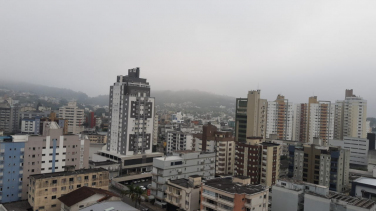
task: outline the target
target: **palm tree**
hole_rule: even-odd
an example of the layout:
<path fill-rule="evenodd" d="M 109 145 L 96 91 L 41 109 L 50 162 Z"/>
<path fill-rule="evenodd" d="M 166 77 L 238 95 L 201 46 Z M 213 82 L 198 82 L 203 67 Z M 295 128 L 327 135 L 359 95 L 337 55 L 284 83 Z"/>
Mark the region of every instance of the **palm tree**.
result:
<path fill-rule="evenodd" d="M 124 191 L 122 191 L 122 195 L 124 196 L 128 196 L 134 203 L 135 201 L 135 208 L 137 208 L 137 204 L 141 205 L 140 204 L 143 197 L 146 201 L 148 198 L 147 193 L 146 191 L 141 189 L 139 186 L 130 185 L 126 187 L 128 187 L 128 190 Z"/>

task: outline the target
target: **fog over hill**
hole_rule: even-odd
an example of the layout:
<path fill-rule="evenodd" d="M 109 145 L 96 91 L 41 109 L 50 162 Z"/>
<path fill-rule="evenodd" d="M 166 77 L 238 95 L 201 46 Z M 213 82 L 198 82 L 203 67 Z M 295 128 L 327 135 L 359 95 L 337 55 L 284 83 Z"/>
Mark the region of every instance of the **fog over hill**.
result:
<path fill-rule="evenodd" d="M 235 98 L 233 97 L 219 95 L 202 91 L 196 90 L 184 90 L 180 91 L 160 90 L 152 90 L 151 96 L 156 98 L 156 105 L 164 106 L 166 104 L 178 104 L 189 103 L 195 106 L 202 108 L 208 108 L 213 107 L 224 106 L 228 108 L 234 107 L 235 103 Z M 69 89 L 52 87 L 47 86 L 28 83 L 20 83 L 13 81 L 4 81 L 0 80 L 0 89 L 6 89 L 11 90 L 17 92 L 26 92 L 41 96 L 53 97 L 55 98 L 68 100 L 76 100 L 80 103 L 84 104 L 105 106 L 109 104 L 109 95 L 101 95 L 94 97 L 89 97 L 86 93 L 74 91 Z"/>

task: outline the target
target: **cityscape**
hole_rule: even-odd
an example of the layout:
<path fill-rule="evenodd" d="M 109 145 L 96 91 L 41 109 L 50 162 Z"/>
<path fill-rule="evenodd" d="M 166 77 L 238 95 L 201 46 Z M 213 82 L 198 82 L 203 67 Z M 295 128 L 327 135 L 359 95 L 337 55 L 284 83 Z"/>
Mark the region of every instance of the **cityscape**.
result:
<path fill-rule="evenodd" d="M 0 211 L 376 211 L 376 99 L 374 93 L 376 32 L 374 28 L 376 2 L 328 1 L 205 1 L 99 1 L 43 1 L 33 0 L 22 2 L 0 0 Z"/>

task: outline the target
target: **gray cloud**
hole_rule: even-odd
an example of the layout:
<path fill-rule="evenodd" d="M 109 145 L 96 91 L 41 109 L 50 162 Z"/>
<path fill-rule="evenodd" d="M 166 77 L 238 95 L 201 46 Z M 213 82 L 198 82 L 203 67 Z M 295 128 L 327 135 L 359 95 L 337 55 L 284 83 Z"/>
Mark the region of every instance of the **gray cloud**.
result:
<path fill-rule="evenodd" d="M 311 95 L 317 95 L 319 99 L 332 101 L 344 98 L 344 89 L 352 88 L 369 102 L 369 116 L 376 116 L 373 78 L 375 78 L 376 58 L 376 25 L 375 1 L 294 1 L 290 0 L 280 1 L 117 1 L 12 1 L 0 0 L 0 70 L 2 77 L 83 91 L 92 96 L 108 93 L 109 87 L 119 74 L 127 74 L 127 68 L 141 67 L 141 75 L 149 80 L 153 89 L 196 89 L 238 97 L 245 97 L 248 90 L 261 88 L 263 97 L 272 100 L 279 94 L 283 94 L 293 102 L 306 102 Z"/>

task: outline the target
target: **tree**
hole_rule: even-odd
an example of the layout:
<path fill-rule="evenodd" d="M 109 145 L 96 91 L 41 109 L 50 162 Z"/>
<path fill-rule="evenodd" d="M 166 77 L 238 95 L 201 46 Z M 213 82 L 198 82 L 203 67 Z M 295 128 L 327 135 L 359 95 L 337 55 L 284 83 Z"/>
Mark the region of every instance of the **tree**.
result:
<path fill-rule="evenodd" d="M 126 187 L 128 187 L 128 190 L 124 191 L 121 192 L 122 196 L 128 196 L 134 203 L 135 201 L 135 208 L 137 208 L 137 203 L 139 206 L 143 197 L 146 201 L 148 198 L 146 191 L 141 189 L 139 186 L 130 185 Z"/>

